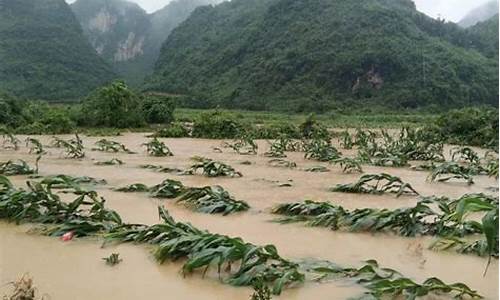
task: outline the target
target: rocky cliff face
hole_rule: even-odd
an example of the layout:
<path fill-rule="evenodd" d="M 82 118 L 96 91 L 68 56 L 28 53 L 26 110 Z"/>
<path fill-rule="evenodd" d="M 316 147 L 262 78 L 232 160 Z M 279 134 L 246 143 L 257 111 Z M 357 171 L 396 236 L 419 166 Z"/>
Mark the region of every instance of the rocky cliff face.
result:
<path fill-rule="evenodd" d="M 147 75 L 151 73 L 160 51 L 161 46 L 171 32 L 176 26 L 187 18 L 196 7 L 219 2 L 219 0 L 179 0 L 170 2 L 166 7 L 152 14 L 148 14 L 136 4 L 123 0 L 79 0 L 71 5 L 73 11 L 80 23 L 88 39 L 99 55 L 112 64 L 116 72 L 131 84 L 140 84 Z"/>
<path fill-rule="evenodd" d="M 128 61 L 144 54 L 144 44 L 151 24 L 149 20 L 149 15 L 141 8 L 135 4 L 121 0 L 81 0 L 72 4 L 72 8 L 83 29 L 85 34 L 97 52 L 101 56 L 111 63 L 116 63 Z"/>
<path fill-rule="evenodd" d="M 17 96 L 35 99 L 58 100 L 73 100 L 86 95 L 94 89 L 112 80 L 116 76 L 111 68 L 103 59 L 98 56 L 84 35 L 79 24 L 67 3 L 63 0 L 0 0 L 0 90 L 4 90 Z M 101 29 L 107 28 L 108 21 L 94 24 Z"/>

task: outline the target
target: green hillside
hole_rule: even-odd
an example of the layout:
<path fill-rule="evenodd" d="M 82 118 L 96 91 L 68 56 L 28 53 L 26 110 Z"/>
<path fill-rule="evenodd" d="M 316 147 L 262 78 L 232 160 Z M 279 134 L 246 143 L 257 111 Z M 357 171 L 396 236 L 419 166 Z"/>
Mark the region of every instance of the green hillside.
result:
<path fill-rule="evenodd" d="M 480 22 L 483 22 L 491 18 L 496 14 L 498 14 L 499 8 L 499 4 L 498 0 L 493 0 L 479 6 L 472 10 L 457 23 L 461 26 L 465 28 L 473 26 Z"/>
<path fill-rule="evenodd" d="M 144 77 L 151 74 L 155 63 L 159 55 L 161 46 L 173 29 L 180 23 L 185 20 L 196 7 L 218 2 L 214 0 L 179 0 L 173 1 L 157 12 L 149 14 L 136 4 L 123 0 L 77 0 L 71 7 L 82 27 L 86 36 L 101 57 L 111 64 L 116 72 L 130 84 L 137 86 L 143 83 Z"/>
<path fill-rule="evenodd" d="M 453 24 L 429 18 L 416 10 L 414 3 L 408 0 L 234 0 L 212 7 L 200 7 L 170 35 L 164 45 L 154 73 L 147 85 L 148 90 L 193 95 L 191 106 L 220 106 L 259 110 L 266 109 L 305 111 L 321 111 L 337 107 L 365 107 L 407 108 L 432 107 L 438 109 L 481 104 L 498 105 L 498 63 L 470 44 L 470 33 Z"/>
<path fill-rule="evenodd" d="M 84 95 L 99 86 L 109 81 L 114 77 L 114 73 L 96 53 L 84 36 L 80 27 L 69 7 L 64 0 L 0 0 L 0 89 L 22 97 L 56 100 L 74 99 Z"/>
<path fill-rule="evenodd" d="M 474 44 L 477 49 L 481 49 L 487 56 L 494 58 L 498 61 L 499 45 L 499 15 L 497 14 L 491 18 L 483 22 L 480 22 L 473 26 L 468 28 L 468 31 L 473 37 Z"/>

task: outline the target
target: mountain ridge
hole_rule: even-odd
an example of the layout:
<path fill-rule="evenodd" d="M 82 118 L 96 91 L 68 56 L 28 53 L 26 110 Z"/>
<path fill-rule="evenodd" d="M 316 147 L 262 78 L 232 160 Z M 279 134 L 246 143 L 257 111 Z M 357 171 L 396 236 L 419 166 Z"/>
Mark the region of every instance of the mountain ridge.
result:
<path fill-rule="evenodd" d="M 314 110 L 321 111 L 338 106 L 352 106 L 380 105 L 396 108 L 412 108 L 433 106 L 450 107 L 478 104 L 496 105 L 498 99 L 497 80 L 498 63 L 469 46 L 466 32 L 454 24 L 432 19 L 417 11 L 413 2 L 408 0 L 335 1 L 317 0 L 234 0 L 212 7 L 201 7 L 195 10 L 188 19 L 175 29 L 164 44 L 153 75 L 147 83 L 147 90 L 197 95 L 210 105 L 260 110 Z"/>
<path fill-rule="evenodd" d="M 20 97 L 56 100 L 74 99 L 85 95 L 95 88 L 108 82 L 114 78 L 115 74 L 107 64 L 99 57 L 83 35 L 78 23 L 66 2 L 62 0 L 0 0 L 0 89 Z"/>
<path fill-rule="evenodd" d="M 498 0 L 494 0 L 486 3 L 475 8 L 465 15 L 458 23 L 462 27 L 467 28 L 475 25 L 478 23 L 483 22 L 491 18 L 498 13 L 499 9 L 499 4 Z"/>
<path fill-rule="evenodd" d="M 220 2 L 217 0 L 178 0 L 169 2 L 165 7 L 152 13 L 148 13 L 137 4 L 124 0 L 79 0 L 70 5 L 73 11 L 77 17 L 87 37 L 99 54 L 109 63 L 113 66 L 115 71 L 123 77 L 129 83 L 136 86 L 140 85 L 143 79 L 151 73 L 160 51 L 161 46 L 172 30 L 181 22 L 185 20 L 196 7 Z"/>

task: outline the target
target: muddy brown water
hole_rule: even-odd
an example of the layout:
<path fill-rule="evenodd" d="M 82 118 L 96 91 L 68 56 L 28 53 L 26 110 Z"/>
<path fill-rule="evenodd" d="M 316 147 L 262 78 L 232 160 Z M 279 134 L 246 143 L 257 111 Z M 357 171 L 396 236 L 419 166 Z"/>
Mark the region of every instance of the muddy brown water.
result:
<path fill-rule="evenodd" d="M 429 277 L 437 277 L 448 283 L 462 282 L 477 290 L 488 299 L 498 299 L 498 260 L 493 260 L 486 276 L 482 276 L 487 259 L 448 252 L 436 252 L 426 249 L 432 239 L 428 237 L 405 238 L 388 234 L 353 233 L 294 225 L 281 225 L 269 222 L 273 218 L 268 209 L 277 204 L 307 199 L 332 202 L 350 209 L 366 207 L 395 208 L 413 205 L 418 200 L 415 196 L 368 195 L 333 193 L 327 189 L 338 183 L 347 183 L 357 180 L 359 174 L 343 174 L 339 167 L 302 159 L 302 153 L 288 153 L 288 159 L 296 162 L 299 168 L 291 169 L 267 166 L 268 158 L 261 155 L 239 155 L 228 149 L 223 149 L 224 153 L 215 153 L 213 147 L 221 147 L 221 141 L 196 139 L 162 139 L 174 153 L 174 157 L 158 158 L 147 156 L 141 144 L 147 141 L 145 134 L 129 133 L 122 136 L 108 138 L 122 143 L 139 154 L 119 154 L 90 151 L 97 137 L 84 137 L 87 157 L 82 160 L 64 159 L 60 149 L 48 148 L 49 153 L 41 160 L 40 175 L 64 174 L 78 176 L 89 176 L 106 179 L 109 184 L 95 187 L 99 194 L 106 198 L 108 207 L 117 211 L 126 222 L 153 224 L 158 222 L 157 205 L 165 205 L 174 218 L 217 233 L 240 237 L 253 244 L 275 244 L 282 256 L 293 259 L 310 258 L 327 259 L 344 266 L 360 266 L 363 260 L 376 259 L 382 266 L 395 269 L 414 280 L 421 281 Z M 251 288 L 238 288 L 223 284 L 214 275 L 203 278 L 198 274 L 182 277 L 180 263 L 157 264 L 152 258 L 148 246 L 124 245 L 101 248 L 101 241 L 93 239 L 81 239 L 63 243 L 58 239 L 27 233 L 30 226 L 18 226 L 0 222 L 0 295 L 7 293 L 11 287 L 4 285 L 28 272 L 33 278 L 40 293 L 49 295 L 51 299 L 225 299 L 238 300 L 249 299 L 252 292 Z M 150 185 L 156 184 L 167 178 L 179 180 L 188 186 L 221 185 L 238 199 L 247 201 L 252 207 L 250 211 L 229 216 L 209 215 L 190 211 L 173 201 L 152 199 L 143 194 L 113 192 L 111 188 L 140 182 Z M 364 166 L 365 173 L 387 172 L 408 182 L 423 195 L 442 195 L 458 197 L 466 193 L 479 192 L 492 193 L 491 188 L 499 188 L 495 179 L 476 175 L 474 186 L 459 182 L 441 183 L 426 183 L 427 172 L 414 171 L 407 168 L 385 168 Z M 226 162 L 244 174 L 243 178 L 208 178 L 201 176 L 177 176 L 139 168 L 142 163 L 172 167 L 187 168 L 190 164 L 190 158 L 196 154 Z M 285 291 L 279 299 L 345 299 L 363 294 L 363 289 L 352 282 L 341 281 L 326 283 L 308 283 Z M 23 147 L 18 151 L 0 150 L 0 161 L 11 159 L 23 159 L 33 164 L 36 155 L 30 155 L 27 148 Z M 119 252 L 124 261 L 115 267 L 107 267 L 101 259 L 114 252 Z M 118 158 L 126 163 L 121 166 L 96 166 L 93 162 Z M 326 166 L 332 171 L 324 173 L 305 172 L 301 169 L 318 165 Z M 17 186 L 23 186 L 27 178 L 23 176 L 15 176 L 10 178 Z M 267 141 L 259 141 L 259 153 L 267 151 Z M 38 137 L 46 144 L 51 140 L 49 136 Z M 279 187 L 279 183 L 291 183 L 292 187 Z M 247 159 L 252 165 L 239 164 Z M 355 152 L 343 150 L 348 155 Z"/>

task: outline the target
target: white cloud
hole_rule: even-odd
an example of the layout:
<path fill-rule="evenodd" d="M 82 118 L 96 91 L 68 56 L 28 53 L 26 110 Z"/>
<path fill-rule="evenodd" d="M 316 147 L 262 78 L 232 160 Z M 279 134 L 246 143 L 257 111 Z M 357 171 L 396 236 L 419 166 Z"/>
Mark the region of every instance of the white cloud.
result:
<path fill-rule="evenodd" d="M 461 20 L 468 12 L 477 7 L 489 1 L 490 0 L 414 0 L 418 10 L 419 10 L 430 16 L 435 18 L 440 17 L 450 21 L 457 22 Z"/>
<path fill-rule="evenodd" d="M 129 0 L 130 2 L 134 2 L 138 4 L 145 10 L 150 13 L 158 10 L 162 8 L 168 4 L 171 0 Z M 71 3 L 75 2 L 77 0 L 66 0 L 66 2 Z"/>

